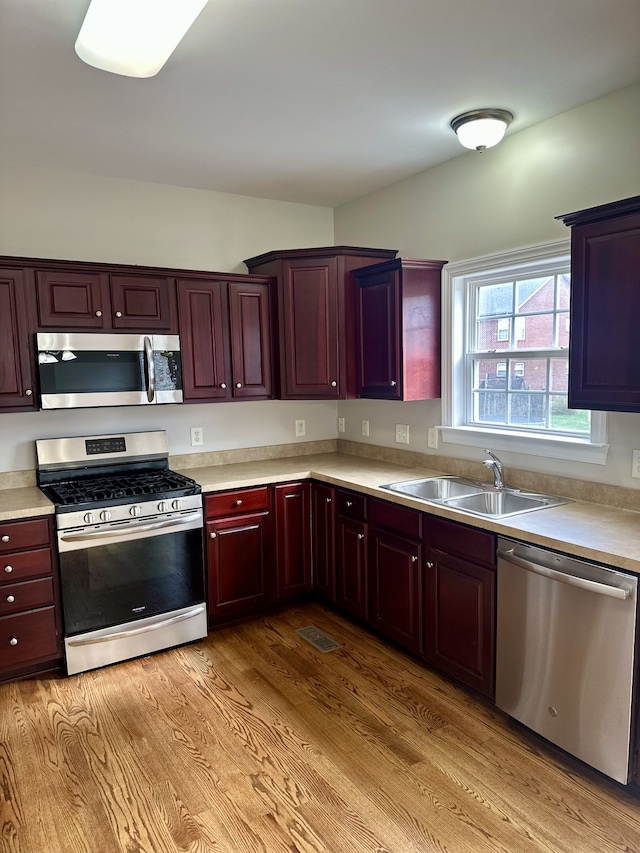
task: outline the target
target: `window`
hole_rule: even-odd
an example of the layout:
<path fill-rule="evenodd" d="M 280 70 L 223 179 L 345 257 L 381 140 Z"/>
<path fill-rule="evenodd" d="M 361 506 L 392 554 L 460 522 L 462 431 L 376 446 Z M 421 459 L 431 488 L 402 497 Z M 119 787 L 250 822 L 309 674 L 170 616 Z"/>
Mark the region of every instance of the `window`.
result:
<path fill-rule="evenodd" d="M 570 264 L 568 240 L 500 256 L 488 257 L 445 267 L 444 290 L 443 367 L 443 440 L 453 442 L 605 464 L 607 449 L 605 414 L 568 409 L 568 365 L 570 289 Z"/>

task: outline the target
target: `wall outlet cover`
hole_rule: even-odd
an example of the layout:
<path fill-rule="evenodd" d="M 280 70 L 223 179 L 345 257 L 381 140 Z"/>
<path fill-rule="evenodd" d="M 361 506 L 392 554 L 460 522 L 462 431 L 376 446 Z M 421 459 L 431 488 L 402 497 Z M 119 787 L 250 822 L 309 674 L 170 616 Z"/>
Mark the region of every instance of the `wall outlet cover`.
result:
<path fill-rule="evenodd" d="M 409 444 L 409 424 L 396 424 L 396 437 L 395 439 L 396 443 Z"/>
<path fill-rule="evenodd" d="M 428 428 L 428 448 L 438 449 L 438 428 Z"/>
<path fill-rule="evenodd" d="M 295 435 L 299 437 L 306 435 L 306 423 L 304 419 L 300 419 L 295 421 Z"/>
<path fill-rule="evenodd" d="M 338 432 L 344 433 L 345 431 L 345 418 L 343 417 L 339 417 L 338 420 Z"/>
<path fill-rule="evenodd" d="M 203 439 L 203 427 L 194 427 L 190 429 L 190 442 L 192 447 L 198 446 L 202 446 L 204 442 Z"/>
<path fill-rule="evenodd" d="M 632 450 L 632 461 L 631 476 L 635 478 L 640 478 L 640 450 Z"/>
<path fill-rule="evenodd" d="M 361 424 L 362 428 L 362 435 L 368 437 L 370 433 L 369 432 L 369 421 L 367 420 L 362 420 Z"/>

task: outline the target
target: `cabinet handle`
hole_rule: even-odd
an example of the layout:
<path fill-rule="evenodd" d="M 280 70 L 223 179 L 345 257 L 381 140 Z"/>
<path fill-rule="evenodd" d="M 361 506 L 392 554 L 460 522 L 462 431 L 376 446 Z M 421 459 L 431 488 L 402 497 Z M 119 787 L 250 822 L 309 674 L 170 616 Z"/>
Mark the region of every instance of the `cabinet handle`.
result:
<path fill-rule="evenodd" d="M 364 534 L 362 533 L 358 533 L 357 536 L 358 540 L 360 540 L 364 539 Z"/>
<path fill-rule="evenodd" d="M 1 536 L 1 541 L 5 543 L 10 541 L 10 536 L 6 534 Z"/>
<path fill-rule="evenodd" d="M 337 387 L 337 380 L 336 382 L 335 380 L 331 382 L 331 386 L 333 387 Z"/>
<path fill-rule="evenodd" d="M 95 316 L 97 317 L 101 317 L 102 315 L 102 311 L 99 310 L 95 312 Z"/>
<path fill-rule="evenodd" d="M 353 506 L 353 502 L 351 501 L 346 501 L 346 507 L 349 508 Z"/>
<path fill-rule="evenodd" d="M 418 561 L 418 557 L 414 555 L 411 556 L 411 561 L 412 563 L 416 563 Z"/>
<path fill-rule="evenodd" d="M 10 603 L 14 603 L 15 601 L 15 596 L 11 595 L 8 595 L 6 599 L 7 602 Z"/>
<path fill-rule="evenodd" d="M 121 318 L 123 316 L 121 311 L 117 311 L 116 310 L 115 315 L 117 318 Z"/>
<path fill-rule="evenodd" d="M 11 565 L 7 565 L 4 567 L 4 571 L 7 573 L 11 573 L 13 572 L 13 568 Z"/>
<path fill-rule="evenodd" d="M 236 388 L 242 388 L 242 383 L 238 383 L 240 382 L 236 383 Z"/>
<path fill-rule="evenodd" d="M 224 382 L 220 384 L 220 388 L 222 389 L 226 389 L 227 387 L 226 382 L 225 384 Z"/>
<path fill-rule="evenodd" d="M 329 497 L 328 497 L 325 499 L 327 504 L 330 504 L 332 501 L 333 500 Z"/>
<path fill-rule="evenodd" d="M 25 394 L 27 396 L 32 396 L 33 392 L 32 389 L 26 389 Z"/>
<path fill-rule="evenodd" d="M 237 499 L 235 502 L 235 506 L 240 506 L 243 504 L 243 500 L 241 499 Z"/>
<path fill-rule="evenodd" d="M 14 637 L 9 640 L 10 645 L 15 646 L 18 644 L 18 639 Z"/>
<path fill-rule="evenodd" d="M 211 532 L 209 535 L 210 538 L 213 539 L 217 538 L 217 533 L 215 532 Z"/>
<path fill-rule="evenodd" d="M 389 384 L 390 384 L 391 388 L 392 387 L 396 386 L 396 382 L 397 381 L 391 380 Z"/>
<path fill-rule="evenodd" d="M 429 568 L 433 568 L 434 564 L 433 562 L 427 561 L 426 566 Z"/>

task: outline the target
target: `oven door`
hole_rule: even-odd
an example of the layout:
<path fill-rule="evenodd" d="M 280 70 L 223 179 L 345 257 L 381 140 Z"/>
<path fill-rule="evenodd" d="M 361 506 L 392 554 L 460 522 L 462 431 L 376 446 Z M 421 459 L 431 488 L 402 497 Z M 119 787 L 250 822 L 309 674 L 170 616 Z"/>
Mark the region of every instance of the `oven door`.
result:
<path fill-rule="evenodd" d="M 65 638 L 164 614 L 204 602 L 204 578 L 202 536 L 202 510 L 175 513 L 160 520 L 141 519 L 137 524 L 113 525 L 58 531 L 58 541 L 60 560 L 61 592 Z"/>

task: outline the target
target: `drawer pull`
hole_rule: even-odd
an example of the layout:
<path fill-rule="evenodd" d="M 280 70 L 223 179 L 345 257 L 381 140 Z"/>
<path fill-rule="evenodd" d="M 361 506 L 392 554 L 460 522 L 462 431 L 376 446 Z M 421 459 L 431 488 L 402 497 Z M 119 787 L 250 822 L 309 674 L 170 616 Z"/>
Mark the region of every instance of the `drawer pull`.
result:
<path fill-rule="evenodd" d="M 224 390 L 224 389 L 228 388 L 227 387 L 226 383 L 222 382 L 224 383 L 220 383 L 220 388 Z"/>
<path fill-rule="evenodd" d="M 15 601 L 15 596 L 11 595 L 9 595 L 6 597 L 6 601 L 9 603 L 14 603 Z"/>
<path fill-rule="evenodd" d="M 397 381 L 391 380 L 389 384 L 390 384 L 391 388 L 392 387 L 396 386 L 396 382 Z"/>
<path fill-rule="evenodd" d="M 13 567 L 10 565 L 6 565 L 4 568 L 5 573 L 12 573 L 13 571 Z"/>
<path fill-rule="evenodd" d="M 346 501 L 346 507 L 349 508 L 353 506 L 353 502 L 351 501 Z"/>
<path fill-rule="evenodd" d="M 102 315 L 102 311 L 98 310 L 95 312 L 95 316 L 97 317 L 101 317 Z"/>
<path fill-rule="evenodd" d="M 243 504 L 243 500 L 241 499 L 237 499 L 235 502 L 235 506 L 240 506 Z"/>
<path fill-rule="evenodd" d="M 32 389 L 26 389 L 25 391 L 25 395 L 28 396 L 32 396 L 33 392 Z"/>
<path fill-rule="evenodd" d="M 332 500 L 330 497 L 328 497 L 325 499 L 327 504 L 330 504 Z"/>
<path fill-rule="evenodd" d="M 433 562 L 428 561 L 426 564 L 429 569 L 433 568 L 434 564 Z"/>
<path fill-rule="evenodd" d="M 115 315 L 117 318 L 121 318 L 123 316 L 121 311 L 117 311 L 116 310 Z"/>
<path fill-rule="evenodd" d="M 416 563 L 418 559 L 418 557 L 414 555 L 412 556 L 411 557 L 411 561 L 412 563 Z"/>
<path fill-rule="evenodd" d="M 238 389 L 242 388 L 242 383 L 238 383 L 240 382 L 236 383 L 236 388 L 238 388 Z"/>
<path fill-rule="evenodd" d="M 18 644 L 18 639 L 14 637 L 9 640 L 10 645 L 15 646 Z"/>
<path fill-rule="evenodd" d="M 364 539 L 364 534 L 362 533 L 358 533 L 357 536 L 358 540 L 360 540 Z"/>
<path fill-rule="evenodd" d="M 211 532 L 209 535 L 210 538 L 213 539 L 217 538 L 217 533 L 215 532 Z"/>
<path fill-rule="evenodd" d="M 10 536 L 6 534 L 4 535 L 2 535 L 1 540 L 2 542 L 6 543 L 10 541 Z"/>

